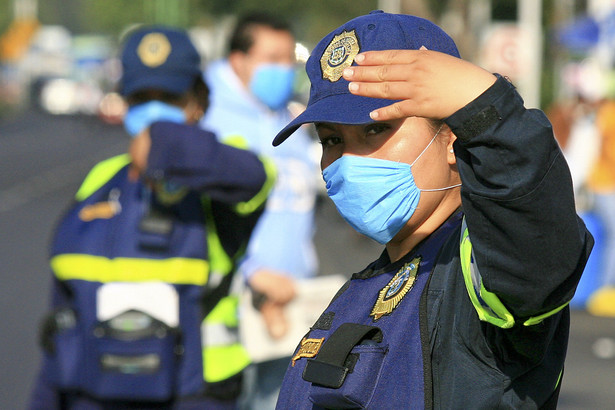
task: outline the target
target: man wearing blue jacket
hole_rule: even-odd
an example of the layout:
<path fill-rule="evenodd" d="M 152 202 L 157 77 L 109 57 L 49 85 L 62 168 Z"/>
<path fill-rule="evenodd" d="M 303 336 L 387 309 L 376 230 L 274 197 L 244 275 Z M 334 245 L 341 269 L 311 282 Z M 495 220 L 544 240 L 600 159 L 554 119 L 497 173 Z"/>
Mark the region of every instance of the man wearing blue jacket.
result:
<path fill-rule="evenodd" d="M 237 299 L 229 295 L 230 280 L 265 203 L 274 175 L 273 168 L 253 153 L 220 143 L 214 134 L 195 126 L 208 105 L 208 88 L 201 78 L 201 58 L 185 32 L 161 26 L 137 29 L 126 39 L 122 53 L 123 76 L 119 87 L 130 107 L 123 122 L 133 138 L 129 153 L 101 162 L 91 170 L 75 196 L 75 201 L 60 220 L 53 238 L 50 263 L 53 273 L 52 307 L 41 331 L 44 360 L 30 406 L 35 409 L 176 408 L 234 409 L 240 388 L 242 371 L 250 360 L 237 339 Z"/>
<path fill-rule="evenodd" d="M 251 289 L 261 296 L 260 310 L 272 341 L 279 340 L 288 330 L 290 318 L 286 314 L 285 306 L 295 295 L 297 280 L 316 276 L 317 260 L 313 242 L 314 226 L 314 207 L 318 177 L 317 162 L 311 154 L 315 143 L 303 129 L 297 132 L 295 145 L 289 144 L 273 150 L 270 139 L 293 117 L 287 106 L 292 95 L 295 72 L 295 40 L 289 25 L 268 15 L 249 14 L 239 19 L 231 36 L 228 58 L 212 63 L 205 72 L 206 80 L 211 88 L 211 106 L 201 123 L 223 138 L 240 136 L 245 139 L 250 150 L 269 157 L 275 162 L 278 178 L 262 217 L 259 221 L 247 250 L 247 256 L 240 269 Z M 273 408 L 285 369 L 291 354 L 283 351 L 277 359 L 256 362 L 252 370 L 256 372 L 254 384 L 248 383 L 248 407 L 256 409 Z"/>

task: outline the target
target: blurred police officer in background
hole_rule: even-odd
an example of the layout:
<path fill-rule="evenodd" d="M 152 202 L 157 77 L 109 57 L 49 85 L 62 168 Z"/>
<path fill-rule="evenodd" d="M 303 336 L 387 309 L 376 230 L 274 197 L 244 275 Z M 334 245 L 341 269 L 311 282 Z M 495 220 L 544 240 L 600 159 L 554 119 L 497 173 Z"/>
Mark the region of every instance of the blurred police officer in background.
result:
<path fill-rule="evenodd" d="M 53 238 L 50 262 L 53 274 L 53 292 L 49 317 L 44 320 L 41 336 L 45 359 L 32 396 L 31 409 L 180 408 L 234 409 L 241 386 L 242 371 L 250 360 L 238 340 L 236 308 L 237 298 L 227 295 L 232 275 L 265 203 L 274 175 L 271 167 L 249 151 L 220 143 L 214 134 L 195 125 L 208 107 L 208 88 L 202 79 L 201 57 L 185 32 L 165 27 L 138 28 L 127 36 L 121 56 L 123 68 L 120 90 L 130 106 L 123 123 L 133 138 L 128 153 L 104 161 L 93 167 L 76 194 L 73 203 L 60 220 Z"/>

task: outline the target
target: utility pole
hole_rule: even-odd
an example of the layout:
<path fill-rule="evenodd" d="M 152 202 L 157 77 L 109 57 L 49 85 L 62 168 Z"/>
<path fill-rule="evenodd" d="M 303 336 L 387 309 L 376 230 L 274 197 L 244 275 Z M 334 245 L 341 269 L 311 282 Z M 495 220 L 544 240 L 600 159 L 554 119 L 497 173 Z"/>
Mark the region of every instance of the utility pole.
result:
<path fill-rule="evenodd" d="M 518 24 L 521 31 L 527 34 L 526 38 L 529 40 L 523 47 L 527 47 L 527 54 L 529 58 L 529 67 L 527 67 L 527 73 L 518 79 L 518 87 L 527 107 L 540 108 L 542 63 L 543 47 L 542 24 L 542 0 L 518 0 L 517 4 L 518 16 Z"/>
<path fill-rule="evenodd" d="M 400 14 L 401 12 L 401 0 L 378 0 L 378 9 L 383 10 L 384 12 L 396 14 Z"/>

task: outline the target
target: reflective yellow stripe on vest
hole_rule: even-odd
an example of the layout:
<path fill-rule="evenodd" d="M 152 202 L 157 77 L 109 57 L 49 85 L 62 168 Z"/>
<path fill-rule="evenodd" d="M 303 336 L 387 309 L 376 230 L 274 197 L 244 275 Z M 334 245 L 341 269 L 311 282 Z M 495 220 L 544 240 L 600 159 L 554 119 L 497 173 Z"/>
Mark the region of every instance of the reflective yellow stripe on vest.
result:
<path fill-rule="evenodd" d="M 53 257 L 50 262 L 52 268 L 57 278 L 61 280 L 82 280 L 105 283 L 110 282 L 127 282 L 162 281 L 172 284 L 183 284 L 203 286 L 207 283 L 209 269 L 208 262 L 201 259 L 177 258 L 171 258 L 159 260 L 151 259 L 123 258 L 125 257 L 111 259 L 106 257 L 81 254 L 62 254 Z"/>
<path fill-rule="evenodd" d="M 209 376 L 204 378 L 206 382 L 213 383 L 227 379 L 237 374 L 247 366 L 250 362 L 247 351 L 240 343 L 221 347 L 214 346 L 206 348 L 203 352 L 204 373 Z"/>
<path fill-rule="evenodd" d="M 206 346 L 203 350 L 204 380 L 211 383 L 222 381 L 237 374 L 250 364 L 249 354 L 241 344 L 239 339 L 238 316 L 237 312 L 239 303 L 239 299 L 235 294 L 222 299 L 207 317 L 202 326 L 202 337 Z"/>
<path fill-rule="evenodd" d="M 239 299 L 237 295 L 230 295 L 221 299 L 203 321 L 201 329 L 203 348 L 203 377 L 206 382 L 212 383 L 221 381 L 237 374 L 250 364 L 248 353 L 240 343 L 239 337 L 238 314 Z M 217 229 L 212 215 L 210 201 L 204 200 L 204 207 L 206 216 L 208 253 L 211 267 L 210 285 L 215 288 L 225 276 L 231 273 L 235 266 L 233 258 L 226 253 L 217 234 Z"/>
<path fill-rule="evenodd" d="M 462 231 L 460 241 L 460 253 L 461 265 L 467 292 L 480 320 L 487 322 L 504 329 L 510 328 L 515 325 L 515 319 L 512 315 L 495 294 L 486 290 L 483 284 L 481 276 L 474 258 L 472 247 L 466 222 L 464 217 L 462 225 Z M 567 306 L 568 302 L 544 314 L 527 319 L 523 324 L 527 326 L 535 325 L 541 322 L 546 318 L 555 314 Z"/>

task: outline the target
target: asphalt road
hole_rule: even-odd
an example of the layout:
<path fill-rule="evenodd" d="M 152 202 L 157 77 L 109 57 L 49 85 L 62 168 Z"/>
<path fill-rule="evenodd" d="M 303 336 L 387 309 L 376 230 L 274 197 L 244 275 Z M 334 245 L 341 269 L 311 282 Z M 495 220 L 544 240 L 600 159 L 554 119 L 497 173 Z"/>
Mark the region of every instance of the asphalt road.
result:
<path fill-rule="evenodd" d="M 46 260 L 50 236 L 55 222 L 74 194 L 86 172 L 99 160 L 125 151 L 128 141 L 121 127 L 107 125 L 95 118 L 81 117 L 55 117 L 37 112 L 30 112 L 20 117 L 0 120 L 0 279 L 0 410 L 24 409 L 40 358 L 37 342 L 38 323 L 45 311 L 48 301 L 50 275 Z M 595 318 L 577 309 L 573 314 L 569 352 L 560 400 L 560 409 L 615 409 L 615 320 Z M 336 213 L 329 202 L 324 200 L 318 206 L 316 239 L 323 273 L 348 273 L 358 270 L 380 253 L 379 247 L 352 232 Z"/>

